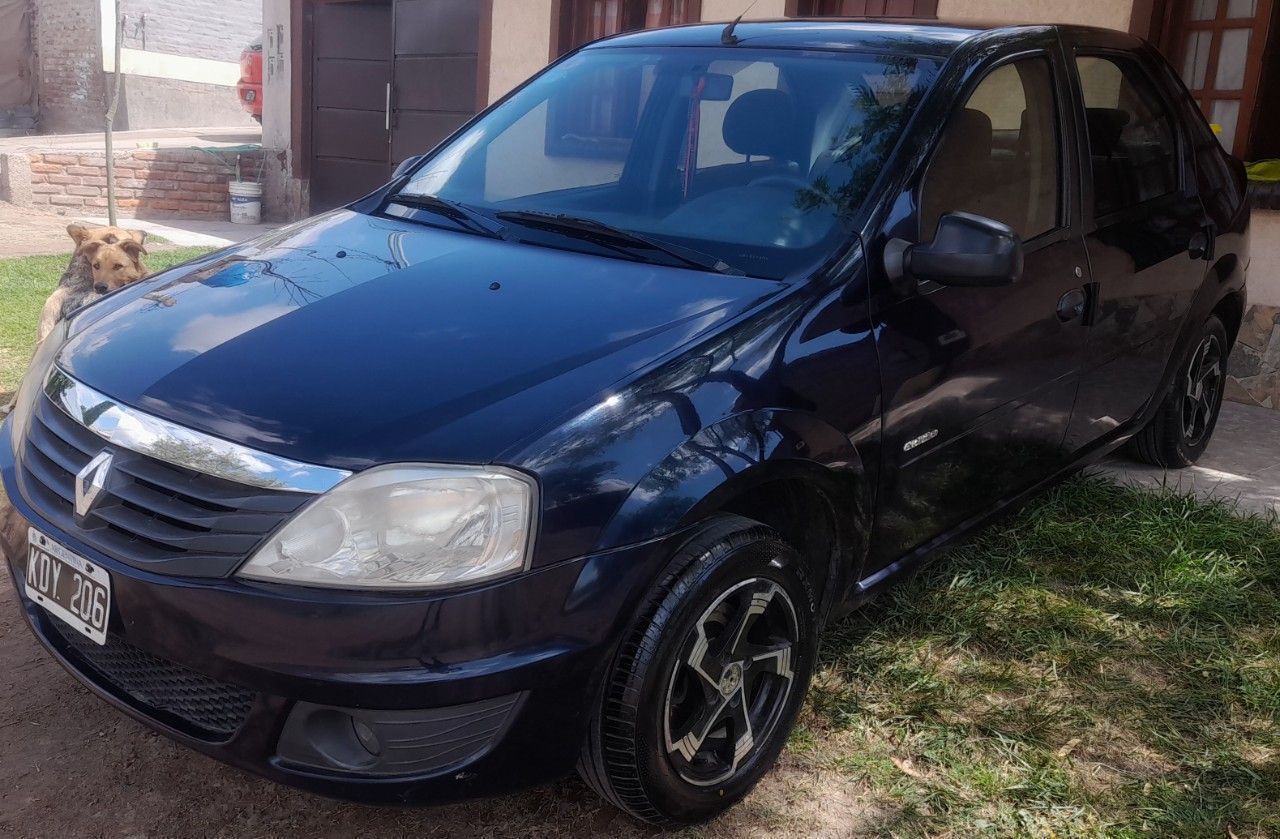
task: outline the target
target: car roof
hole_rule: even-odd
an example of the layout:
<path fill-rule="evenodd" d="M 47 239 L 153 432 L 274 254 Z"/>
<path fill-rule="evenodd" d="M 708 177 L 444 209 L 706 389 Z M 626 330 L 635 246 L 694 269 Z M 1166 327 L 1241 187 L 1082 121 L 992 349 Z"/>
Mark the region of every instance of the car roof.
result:
<path fill-rule="evenodd" d="M 1113 42 L 1118 37 L 1131 41 L 1134 48 L 1141 43 L 1139 39 L 1118 31 L 1070 25 L 1022 24 L 966 21 L 962 22 L 910 19 L 829 18 L 742 20 L 733 31 L 742 47 L 835 50 L 867 50 L 903 52 L 944 57 L 949 55 L 965 42 L 981 36 L 1012 37 L 1042 33 L 1050 29 L 1068 29 L 1074 32 L 1093 34 Z M 625 33 L 597 41 L 588 46 L 664 47 L 669 46 L 720 46 L 726 22 L 693 24 Z"/>

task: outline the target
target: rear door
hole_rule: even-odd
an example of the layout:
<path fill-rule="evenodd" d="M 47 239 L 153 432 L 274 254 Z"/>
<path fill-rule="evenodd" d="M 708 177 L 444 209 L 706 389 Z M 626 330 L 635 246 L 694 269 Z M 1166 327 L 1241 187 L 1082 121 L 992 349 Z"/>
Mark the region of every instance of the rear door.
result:
<path fill-rule="evenodd" d="M 1196 191 L 1188 147 L 1170 105 L 1139 55 L 1100 46 L 1090 34 L 1088 43 L 1070 43 L 1073 83 L 1078 87 L 1078 117 L 1084 126 L 1082 151 L 1086 246 L 1092 274 L 1089 341 L 1068 442 L 1072 448 L 1083 447 L 1133 418 L 1154 398 L 1181 324 L 1205 276 L 1214 236 Z"/>
<path fill-rule="evenodd" d="M 879 313 L 878 341 L 884 389 L 884 469 L 869 571 L 872 575 L 895 559 L 1045 478 L 1065 463 L 1062 444 L 1070 416 L 1087 329 L 1069 304 L 1078 299 L 1088 275 L 1073 186 L 1074 148 L 1063 139 L 1071 136 L 1070 95 L 1057 42 L 1051 33 L 1038 39 L 1039 49 L 1022 48 L 985 70 L 957 101 L 916 193 L 916 229 L 897 224 L 884 235 L 928 241 L 942 213 L 972 212 L 1010 224 L 1023 240 L 1025 267 L 1020 281 L 1001 288 L 968 288 L 912 282 L 883 296 L 893 300 Z"/>

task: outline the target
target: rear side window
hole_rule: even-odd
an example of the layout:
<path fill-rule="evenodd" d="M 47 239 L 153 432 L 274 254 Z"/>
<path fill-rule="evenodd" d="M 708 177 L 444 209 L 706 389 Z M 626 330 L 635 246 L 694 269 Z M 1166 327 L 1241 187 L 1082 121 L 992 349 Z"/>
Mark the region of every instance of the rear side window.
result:
<path fill-rule="evenodd" d="M 1095 216 L 1102 216 L 1175 191 L 1178 186 L 1178 153 L 1175 129 L 1168 109 L 1137 64 L 1127 60 L 1096 56 L 1079 56 L 1077 60 L 1084 103 L 1093 183 Z"/>
<path fill-rule="evenodd" d="M 948 212 L 963 211 L 978 214 L 1010 225 L 1025 241 L 1057 228 L 1060 202 L 1060 143 L 1050 65 L 1047 59 L 1033 58 L 1009 63 L 990 71 L 960 109 L 953 113 L 929 165 L 921 191 L 921 239 L 931 240 L 939 218 Z"/>

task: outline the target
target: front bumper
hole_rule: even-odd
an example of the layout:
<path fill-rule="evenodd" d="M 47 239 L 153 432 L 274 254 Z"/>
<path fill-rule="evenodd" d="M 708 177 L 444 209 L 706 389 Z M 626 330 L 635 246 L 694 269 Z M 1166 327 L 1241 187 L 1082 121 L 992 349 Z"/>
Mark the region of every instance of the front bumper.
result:
<path fill-rule="evenodd" d="M 76 677 L 99 696 L 149 726 L 201 752 L 281 782 L 331 796 L 371 802 L 427 803 L 502 792 L 552 779 L 573 769 L 605 668 L 639 598 L 663 562 L 667 546 L 661 540 L 559 564 L 476 589 L 428 596 L 342 592 L 257 584 L 231 579 L 194 580 L 153 574 L 115 562 L 45 520 L 17 491 L 7 424 L 0 427 L 0 550 L 7 560 L 26 620 L 41 643 Z M 295 709 L 348 708 L 373 720 L 474 718 L 471 708 L 482 709 L 497 722 L 484 732 L 469 731 L 477 747 L 405 775 L 322 768 L 281 756 L 281 741 L 295 739 L 299 726 Z M 105 653 L 24 597 L 28 524 L 107 569 L 112 578 L 111 647 Z M 194 689 L 213 703 L 214 726 L 201 716 L 156 699 L 152 681 L 130 681 L 137 668 L 156 668 L 188 698 Z M 124 655 L 122 666 L 94 657 Z M 448 735 L 448 725 L 420 730 Z"/>

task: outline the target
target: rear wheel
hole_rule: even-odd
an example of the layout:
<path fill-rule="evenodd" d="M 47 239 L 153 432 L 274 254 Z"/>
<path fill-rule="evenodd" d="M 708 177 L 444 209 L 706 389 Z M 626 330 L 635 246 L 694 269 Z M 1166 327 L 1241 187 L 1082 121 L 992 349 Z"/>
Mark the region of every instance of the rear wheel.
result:
<path fill-rule="evenodd" d="M 712 818 L 744 797 L 775 761 L 785 743 L 806 692 L 815 656 L 815 600 L 800 556 L 768 528 L 737 516 L 720 516 L 708 522 L 677 553 L 617 656 L 579 764 L 580 775 L 602 796 L 639 819 L 662 825 L 693 823 Z"/>
<path fill-rule="evenodd" d="M 1224 326 L 1216 316 L 1211 316 L 1206 322 L 1190 355 L 1175 379 L 1174 385 L 1150 423 L 1132 439 L 1132 449 L 1137 458 L 1150 464 L 1167 468 L 1181 468 L 1194 464 L 1207 447 L 1217 422 L 1225 389 L 1227 362 L 1229 350 Z"/>

